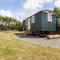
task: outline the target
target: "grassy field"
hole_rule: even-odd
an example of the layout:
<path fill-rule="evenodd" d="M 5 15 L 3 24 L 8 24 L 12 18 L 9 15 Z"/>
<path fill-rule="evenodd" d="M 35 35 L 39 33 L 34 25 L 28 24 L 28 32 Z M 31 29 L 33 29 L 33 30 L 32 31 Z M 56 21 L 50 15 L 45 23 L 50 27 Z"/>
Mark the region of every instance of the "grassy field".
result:
<path fill-rule="evenodd" d="M 12 32 L 8 31 L 10 32 L 6 31 L 8 32 L 0 32 L 0 60 L 60 60 L 60 49 L 47 47 L 37 45 L 25 42 L 24 42 L 20 40 L 20 41 L 15 38 L 17 37 L 13 34 L 16 32 Z M 17 31 L 16 33 L 18 33 Z"/>

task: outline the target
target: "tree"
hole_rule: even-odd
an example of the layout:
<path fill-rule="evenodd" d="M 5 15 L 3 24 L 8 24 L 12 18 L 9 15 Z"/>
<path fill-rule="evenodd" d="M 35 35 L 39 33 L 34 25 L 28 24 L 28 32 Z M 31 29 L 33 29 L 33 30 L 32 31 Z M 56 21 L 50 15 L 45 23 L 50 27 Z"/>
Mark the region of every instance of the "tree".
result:
<path fill-rule="evenodd" d="M 55 7 L 53 11 L 57 16 L 57 19 L 59 17 L 60 19 L 60 8 Z"/>
<path fill-rule="evenodd" d="M 14 18 L 10 17 L 8 17 L 0 16 L 0 30 L 22 30 L 23 28 L 23 24 L 19 21 Z"/>
<path fill-rule="evenodd" d="M 55 7 L 53 11 L 56 15 L 57 17 L 57 22 L 56 20 L 57 24 L 57 28 L 60 28 L 60 8 Z"/>

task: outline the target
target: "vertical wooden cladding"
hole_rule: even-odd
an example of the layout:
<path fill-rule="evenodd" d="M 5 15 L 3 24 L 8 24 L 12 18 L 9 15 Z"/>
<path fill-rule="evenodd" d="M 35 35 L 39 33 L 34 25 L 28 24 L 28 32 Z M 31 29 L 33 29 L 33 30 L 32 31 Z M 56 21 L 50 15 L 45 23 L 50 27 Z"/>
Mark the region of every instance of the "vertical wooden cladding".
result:
<path fill-rule="evenodd" d="M 42 26 L 41 27 L 42 27 L 42 31 L 56 31 L 56 16 L 51 12 L 48 11 L 47 12 L 42 12 L 42 14 L 41 14 Z M 51 14 L 50 18 L 48 18 L 48 15 Z M 51 20 L 51 19 L 53 19 Z M 47 12 L 48 12 L 48 13 Z"/>

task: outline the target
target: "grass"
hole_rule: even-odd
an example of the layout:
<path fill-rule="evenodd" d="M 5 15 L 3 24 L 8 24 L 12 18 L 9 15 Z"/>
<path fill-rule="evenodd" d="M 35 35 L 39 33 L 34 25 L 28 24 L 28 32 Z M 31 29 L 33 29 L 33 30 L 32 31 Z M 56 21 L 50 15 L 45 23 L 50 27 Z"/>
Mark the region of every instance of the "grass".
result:
<path fill-rule="evenodd" d="M 6 32 L 4 31 L 3 33 L 1 30 L 0 35 L 0 60 L 60 60 L 60 49 L 47 47 L 43 46 L 41 46 L 29 43 L 21 41 L 22 40 L 18 41 L 20 40 L 16 39 L 16 36 L 14 34 L 15 32 L 8 31 Z M 17 33 L 19 33 L 18 31 Z"/>

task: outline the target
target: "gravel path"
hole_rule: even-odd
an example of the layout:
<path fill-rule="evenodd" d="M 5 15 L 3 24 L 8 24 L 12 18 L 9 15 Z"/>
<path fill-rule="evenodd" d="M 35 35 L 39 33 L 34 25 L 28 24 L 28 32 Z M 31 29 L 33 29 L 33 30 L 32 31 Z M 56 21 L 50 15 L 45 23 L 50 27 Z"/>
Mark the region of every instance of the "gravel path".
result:
<path fill-rule="evenodd" d="M 45 46 L 53 47 L 56 48 L 60 48 L 60 38 L 58 39 L 52 39 L 42 38 L 31 36 L 17 36 L 17 39 L 25 41 L 32 43 L 39 44 Z"/>

